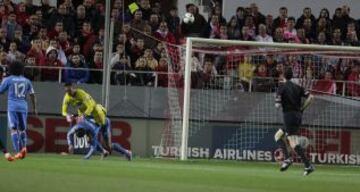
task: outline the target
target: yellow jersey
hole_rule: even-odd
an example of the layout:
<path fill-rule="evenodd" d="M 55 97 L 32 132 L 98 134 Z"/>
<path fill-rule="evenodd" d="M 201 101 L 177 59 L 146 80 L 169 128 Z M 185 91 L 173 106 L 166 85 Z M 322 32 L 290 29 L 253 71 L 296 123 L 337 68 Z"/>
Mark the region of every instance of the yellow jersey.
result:
<path fill-rule="evenodd" d="M 68 114 L 68 107 L 69 105 L 73 107 L 78 107 L 78 112 L 87 116 L 93 115 L 92 114 L 92 113 L 97 104 L 95 101 L 88 93 L 81 89 L 77 88 L 74 96 L 72 96 L 67 93 L 65 95 L 63 100 L 62 109 L 62 114 L 63 116 L 67 116 Z"/>

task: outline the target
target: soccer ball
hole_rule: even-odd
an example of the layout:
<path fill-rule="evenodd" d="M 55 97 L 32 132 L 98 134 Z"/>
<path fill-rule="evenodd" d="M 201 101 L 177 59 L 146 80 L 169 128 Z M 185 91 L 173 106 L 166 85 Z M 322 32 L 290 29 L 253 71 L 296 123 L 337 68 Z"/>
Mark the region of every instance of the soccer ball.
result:
<path fill-rule="evenodd" d="M 183 19 L 183 22 L 186 24 L 193 23 L 195 20 L 194 15 L 191 13 L 185 13 L 185 15 Z"/>
<path fill-rule="evenodd" d="M 282 162 L 285 158 L 283 151 L 281 148 L 279 148 L 275 150 L 273 154 L 275 161 L 280 162 Z"/>

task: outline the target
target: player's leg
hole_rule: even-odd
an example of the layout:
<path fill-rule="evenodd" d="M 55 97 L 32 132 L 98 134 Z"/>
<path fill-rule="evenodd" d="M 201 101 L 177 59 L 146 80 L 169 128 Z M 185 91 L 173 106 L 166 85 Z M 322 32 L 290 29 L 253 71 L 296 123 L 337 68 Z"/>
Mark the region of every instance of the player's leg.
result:
<path fill-rule="evenodd" d="M 14 151 L 17 153 L 20 151 L 19 140 L 18 122 L 18 118 L 17 117 L 16 112 L 10 111 L 8 111 L 8 126 L 10 130 L 12 142 Z"/>
<path fill-rule="evenodd" d="M 291 117 L 288 119 L 290 119 L 292 124 L 291 124 L 288 137 L 289 142 L 291 147 L 300 157 L 304 164 L 305 168 L 304 176 L 305 175 L 307 175 L 314 171 L 314 167 L 311 165 L 309 160 L 306 156 L 305 151 L 302 145 L 301 144 L 301 139 L 299 135 L 300 127 L 302 119 L 302 114 L 300 113 L 292 113 Z"/>
<path fill-rule="evenodd" d="M 19 119 L 19 123 L 20 143 L 20 149 L 22 156 L 22 158 L 25 158 L 27 151 L 27 132 L 26 134 L 27 128 L 27 113 L 25 112 L 19 112 L 18 115 Z"/>
<path fill-rule="evenodd" d="M 275 133 L 274 137 L 275 141 L 282 150 L 284 155 L 284 159 L 288 159 L 289 157 L 288 145 L 286 141 L 286 136 L 285 132 L 281 129 L 280 129 Z"/>
<path fill-rule="evenodd" d="M 3 144 L 1 140 L 0 141 L 0 149 L 4 154 L 5 158 L 9 161 L 14 161 L 15 159 L 7 150 L 4 144 Z"/>

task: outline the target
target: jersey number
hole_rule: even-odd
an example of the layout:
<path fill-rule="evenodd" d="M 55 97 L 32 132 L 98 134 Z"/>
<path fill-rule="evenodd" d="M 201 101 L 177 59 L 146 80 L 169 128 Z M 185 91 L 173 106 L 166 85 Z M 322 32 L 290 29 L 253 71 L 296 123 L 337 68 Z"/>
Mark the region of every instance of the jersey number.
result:
<path fill-rule="evenodd" d="M 24 98 L 25 96 L 25 83 L 15 83 L 15 93 L 16 97 L 20 98 Z"/>

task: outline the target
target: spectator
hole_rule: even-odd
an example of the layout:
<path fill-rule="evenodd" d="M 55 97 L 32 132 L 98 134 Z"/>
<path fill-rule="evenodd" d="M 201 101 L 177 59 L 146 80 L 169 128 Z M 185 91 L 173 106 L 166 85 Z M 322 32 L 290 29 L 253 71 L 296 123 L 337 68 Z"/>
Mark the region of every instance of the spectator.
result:
<path fill-rule="evenodd" d="M 303 27 L 305 34 L 306 38 L 311 42 L 315 40 L 313 39 L 316 39 L 316 31 L 315 27 L 312 23 L 312 20 L 308 18 L 304 20 Z"/>
<path fill-rule="evenodd" d="M 103 60 L 103 52 L 99 51 L 96 51 L 94 54 L 93 58 L 89 65 L 90 69 L 92 69 L 91 73 L 89 74 L 91 75 L 90 78 L 92 83 L 101 84 L 102 82 L 102 78 Z"/>
<path fill-rule="evenodd" d="M 144 54 L 145 47 L 144 46 L 144 40 L 139 38 L 135 41 L 134 39 L 132 42 L 132 47 L 130 53 L 131 62 L 133 67 L 135 67 L 135 63 L 138 59 L 139 58 Z"/>
<path fill-rule="evenodd" d="M 273 16 L 269 14 L 269 15 L 266 16 L 266 19 L 265 24 L 267 28 L 267 33 L 273 35 L 274 30 L 273 27 Z"/>
<path fill-rule="evenodd" d="M 287 21 L 286 28 L 284 28 L 284 39 L 288 40 L 289 39 L 296 39 L 298 42 L 297 33 L 297 32 L 295 28 L 295 18 L 293 17 L 289 17 Z"/>
<path fill-rule="evenodd" d="M 317 21 L 318 23 L 320 19 L 323 18 L 326 20 L 326 26 L 329 26 L 330 28 L 334 27 L 332 25 L 333 22 L 331 18 L 330 19 L 330 14 L 328 9 L 324 8 L 320 11 L 319 17 L 318 17 Z"/>
<path fill-rule="evenodd" d="M 281 7 L 279 10 L 279 16 L 276 18 L 275 19 L 273 23 L 273 27 L 272 28 L 276 30 L 278 27 L 283 28 L 287 27 L 286 26 L 288 15 L 288 11 L 286 7 Z"/>
<path fill-rule="evenodd" d="M 320 35 L 319 34 L 320 32 L 324 32 L 328 38 L 329 37 L 331 36 L 331 26 L 326 20 L 326 18 L 322 18 L 318 19 L 318 20 L 316 28 L 316 34 Z"/>
<path fill-rule="evenodd" d="M 236 14 L 234 16 L 233 15 L 231 19 L 235 19 L 237 23 L 238 28 L 241 29 L 245 22 L 245 9 L 242 7 L 238 7 L 236 11 Z"/>
<path fill-rule="evenodd" d="M 170 9 L 170 13 L 168 17 L 166 17 L 166 21 L 168 25 L 169 31 L 173 34 L 174 34 L 176 38 L 179 38 L 180 32 L 180 19 L 178 15 L 178 11 L 176 7 L 174 7 Z"/>
<path fill-rule="evenodd" d="M 56 21 L 56 23 L 54 27 L 54 29 L 50 29 L 47 35 L 50 39 L 53 39 L 58 38 L 59 34 L 59 33 L 64 31 L 64 25 L 62 21 L 60 20 L 58 21 Z"/>
<path fill-rule="evenodd" d="M 158 84 L 157 85 L 161 87 L 167 87 L 168 85 L 168 60 L 166 58 L 162 57 L 159 61 L 159 65 L 155 68 L 155 70 L 157 73 Z"/>
<path fill-rule="evenodd" d="M 343 32 L 342 36 L 343 40 L 345 38 L 348 31 L 347 32 L 348 27 L 347 29 L 348 24 L 353 23 L 355 29 L 355 20 L 351 17 L 350 17 L 349 13 L 350 15 L 350 7 L 346 5 L 343 5 L 341 9 L 341 15 L 342 13 L 341 21 L 341 25 L 342 23 L 341 28 L 342 26 L 341 31 Z"/>
<path fill-rule="evenodd" d="M 27 57 L 34 57 L 37 64 L 44 63 L 44 61 L 46 57 L 42 49 L 42 41 L 40 39 L 36 38 L 34 39 L 33 39 L 31 43 L 31 47 L 29 51 L 27 53 Z"/>
<path fill-rule="evenodd" d="M 139 31 L 143 31 L 148 24 L 147 24 L 145 20 L 143 20 L 143 14 L 141 10 L 137 10 L 136 12 L 135 10 L 133 21 L 132 19 L 130 26 L 131 24 L 131 27 Z"/>
<path fill-rule="evenodd" d="M 150 49 L 146 49 L 144 53 L 143 57 L 146 61 L 146 63 L 147 67 L 151 70 L 155 70 L 156 66 L 157 68 L 158 62 L 153 56 L 152 50 Z"/>
<path fill-rule="evenodd" d="M 349 95 L 351 96 L 358 97 L 360 96 L 360 87 L 359 83 L 360 77 L 360 67 L 357 63 L 352 69 L 352 70 L 347 80 L 350 81 L 347 86 Z"/>
<path fill-rule="evenodd" d="M 228 39 L 235 40 L 236 40 L 240 39 L 241 33 L 241 32 L 235 17 L 232 17 L 229 22 L 227 28 L 227 33 Z"/>
<path fill-rule="evenodd" d="M 46 68 L 42 69 L 41 70 L 41 80 L 44 81 L 59 81 L 59 74 L 61 69 L 59 69 L 65 65 L 58 59 L 58 51 L 55 47 L 51 46 L 49 46 L 49 47 L 46 51 L 46 57 L 42 64 L 41 62 L 40 65 Z"/>
<path fill-rule="evenodd" d="M 146 85 L 147 85 L 149 75 L 145 72 L 148 71 L 149 71 L 149 69 L 147 65 L 146 61 L 144 57 L 141 57 L 136 61 L 135 66 L 135 70 L 140 71 L 139 73 L 136 73 L 136 84 L 141 86 Z"/>
<path fill-rule="evenodd" d="M 14 36 L 14 42 L 16 42 L 17 46 L 19 51 L 23 53 L 27 53 L 30 48 L 30 43 L 28 39 L 24 39 L 23 37 L 23 33 L 22 30 L 16 30 Z"/>
<path fill-rule="evenodd" d="M 241 84 L 242 83 L 245 90 L 249 90 L 249 86 L 250 82 L 253 77 L 256 68 L 253 64 L 251 56 L 247 55 L 243 57 L 245 58 L 244 59 L 242 63 L 240 63 L 239 68 L 239 76 L 241 80 Z"/>
<path fill-rule="evenodd" d="M 315 20 L 316 20 L 314 15 L 313 15 L 310 7 L 306 7 L 303 9 L 303 13 L 302 16 L 298 19 L 296 23 L 295 28 L 300 28 L 304 27 L 303 25 L 305 20 L 308 19 L 310 19 L 312 26 L 315 26 Z"/>
<path fill-rule="evenodd" d="M 255 40 L 259 42 L 273 42 L 273 38 L 269 35 L 267 33 L 266 25 L 264 24 L 260 24 L 259 27 L 259 35 L 256 36 Z"/>
<path fill-rule="evenodd" d="M 0 50 L 0 66 L 5 69 L 4 71 L 6 71 L 6 70 L 8 66 L 9 60 L 8 56 L 6 52 L 2 50 Z"/>
<path fill-rule="evenodd" d="M 269 77 L 268 69 L 266 64 L 260 64 L 255 71 L 255 76 L 256 76 L 253 80 L 254 86 L 253 84 L 254 90 L 254 91 L 261 92 L 266 92 L 271 91 L 272 86 L 272 79 L 267 79 L 268 75 Z"/>
<path fill-rule="evenodd" d="M 220 6 L 216 6 L 212 8 L 212 10 L 209 15 L 209 22 L 210 22 L 213 15 L 216 15 L 218 17 L 220 25 L 222 24 L 226 24 L 226 19 L 223 17 L 222 12 L 222 8 Z"/>
<path fill-rule="evenodd" d="M 209 38 L 215 38 L 219 33 L 220 28 L 220 24 L 219 19 L 217 15 L 212 15 L 209 23 L 208 24 L 207 28 L 205 32 L 204 37 Z"/>
<path fill-rule="evenodd" d="M 186 37 L 201 37 L 201 36 L 205 37 L 204 30 L 206 29 L 207 23 L 205 19 L 202 15 L 198 13 L 197 8 L 194 4 L 187 4 L 186 7 L 186 11 L 189 13 L 193 14 L 193 15 L 195 19 L 193 23 L 186 23 L 182 22 L 181 24 L 181 28 L 182 34 Z"/>
<path fill-rule="evenodd" d="M 73 54 L 68 60 L 68 64 L 67 62 L 66 67 L 64 73 L 64 81 L 68 83 L 87 83 L 89 79 L 89 74 L 88 65 L 82 60 L 80 55 L 76 54 Z"/>
<path fill-rule="evenodd" d="M 114 70 L 111 75 L 112 82 L 115 84 L 122 85 L 134 84 L 136 75 L 133 73 L 129 73 L 126 71 L 131 71 L 132 69 L 131 65 L 130 58 L 125 52 L 125 48 L 123 44 L 118 44 L 116 48 L 117 48 L 117 52 L 115 53 L 111 59 L 111 65 L 113 70 Z"/>
<path fill-rule="evenodd" d="M 336 9 L 333 16 L 332 21 L 332 25 L 333 29 L 336 29 L 337 28 L 341 30 L 342 31 L 344 31 L 346 26 L 344 25 L 342 17 L 343 17 L 342 14 L 342 9 L 340 8 L 336 8 Z"/>
<path fill-rule="evenodd" d="M 165 21 L 162 21 L 159 26 L 159 27 L 155 33 L 154 32 L 154 37 L 161 41 L 172 44 L 176 44 L 176 39 L 174 35 L 170 32 L 169 32 L 167 24 Z"/>
<path fill-rule="evenodd" d="M 320 80 L 317 80 L 312 88 L 312 90 L 316 91 L 316 92 L 321 94 L 323 93 L 336 94 L 336 83 L 333 79 L 333 75 L 331 71 L 326 71 L 324 78 Z"/>
<path fill-rule="evenodd" d="M 38 8 L 37 6 L 33 4 L 33 0 L 24 0 L 25 6 L 26 8 L 26 12 L 30 15 L 34 14 L 35 12 Z"/>
<path fill-rule="evenodd" d="M 57 49 L 57 53 L 58 57 L 57 59 L 61 61 L 62 64 L 66 64 L 67 62 L 67 57 L 64 51 L 60 45 L 59 44 L 58 40 L 54 39 L 51 39 L 49 42 L 49 46 L 54 48 Z"/>
<path fill-rule="evenodd" d="M 341 30 L 340 28 L 336 28 L 333 30 L 332 37 L 332 38 L 330 42 L 331 45 L 342 45 L 344 44 L 341 37 Z"/>
<path fill-rule="evenodd" d="M 69 55 L 70 58 L 72 55 L 79 55 L 81 60 L 85 63 L 86 61 L 85 57 L 81 54 L 81 47 L 78 43 L 74 43 L 76 44 L 73 44 L 71 51 L 68 52 L 70 53 L 66 53 Z"/>
<path fill-rule="evenodd" d="M 318 33 L 318 37 L 316 43 L 317 44 L 322 45 L 326 45 L 328 44 L 327 37 L 325 32 L 320 32 Z"/>
<path fill-rule="evenodd" d="M 37 67 L 36 60 L 36 58 L 32 56 L 30 56 L 25 59 L 26 66 L 24 72 L 24 76 L 32 81 L 39 81 L 40 79 L 40 71 Z"/>
<path fill-rule="evenodd" d="M 89 18 L 85 17 L 87 16 L 86 14 L 86 10 L 84 5 L 79 5 L 76 10 L 76 12 L 74 20 L 76 28 L 75 29 L 75 36 L 79 36 L 80 35 L 82 31 L 82 27 L 84 22 L 89 21 Z"/>
<path fill-rule="evenodd" d="M 9 39 L 7 37 L 7 32 L 4 28 L 0 28 L 0 47 L 6 51 L 8 50 L 10 43 Z"/>
<path fill-rule="evenodd" d="M 18 50 L 16 42 L 11 42 L 9 47 L 8 58 L 12 61 L 17 60 L 21 60 L 22 62 L 25 58 L 25 55 L 21 52 Z"/>
<path fill-rule="evenodd" d="M 305 29 L 304 28 L 300 28 L 298 29 L 297 30 L 297 37 L 300 43 L 306 44 L 310 44 L 311 42 L 307 36 L 306 35 Z"/>
<path fill-rule="evenodd" d="M 159 15 L 155 14 L 151 14 L 150 17 L 150 19 L 148 23 L 150 26 L 152 30 L 152 33 L 156 31 L 159 27 L 160 23 L 160 20 Z"/>
<path fill-rule="evenodd" d="M 91 25 L 92 24 L 88 21 L 85 21 L 83 24 L 82 28 L 81 33 L 78 37 L 78 43 L 83 46 L 81 47 L 82 53 L 86 58 L 89 58 L 90 56 L 91 48 L 95 42 L 96 40 L 96 36 L 93 32 Z"/>
<path fill-rule="evenodd" d="M 142 19 L 148 21 L 149 21 L 151 13 L 152 13 L 151 5 L 149 0 L 140 0 L 139 9 L 140 7 L 139 11 L 140 10 L 142 14 Z"/>
<path fill-rule="evenodd" d="M 43 18 L 44 20 L 48 20 L 49 19 L 51 14 L 55 9 L 54 7 L 50 6 L 50 4 L 49 0 L 41 0 L 41 5 L 39 10 L 42 12 Z"/>
<path fill-rule="evenodd" d="M 256 26 L 259 26 L 259 24 L 266 24 L 266 19 L 264 15 L 260 12 L 259 13 L 259 9 L 256 3 L 251 3 L 250 5 L 251 13 L 252 17 L 253 15 L 254 22 Z"/>
<path fill-rule="evenodd" d="M 354 46 L 360 46 L 360 43 L 358 39 L 357 35 L 355 31 L 351 32 L 348 32 L 344 43 L 345 45 Z"/>
<path fill-rule="evenodd" d="M 245 22 L 244 26 L 247 26 L 249 30 L 248 31 L 249 35 L 253 38 L 255 38 L 257 30 L 257 28 L 256 28 L 257 26 L 255 26 L 254 20 L 252 16 L 248 16 L 245 18 Z"/>
<path fill-rule="evenodd" d="M 94 32 L 97 33 L 98 29 L 100 28 L 101 18 L 102 18 L 99 13 L 94 4 L 95 1 L 91 0 L 84 0 L 83 3 L 83 5 L 85 8 L 86 17 L 88 21 L 92 21 L 91 25 Z"/>
<path fill-rule="evenodd" d="M 4 28 L 7 32 L 7 38 L 12 41 L 13 39 L 14 41 L 14 33 L 16 30 L 20 30 L 22 29 L 21 25 L 17 22 L 17 16 L 14 11 L 11 14 L 10 12 L 6 20 L 4 18 L 2 21 L 2 28 Z"/>
<path fill-rule="evenodd" d="M 60 4 L 58 9 L 52 13 L 49 19 L 47 25 L 50 32 L 59 22 L 62 22 L 63 24 L 63 30 L 65 30 L 70 36 L 74 36 L 75 34 L 76 29 L 74 19 L 73 21 L 72 15 L 70 15 L 67 9 L 65 4 Z"/>
<path fill-rule="evenodd" d="M 275 29 L 275 31 L 273 41 L 276 42 L 281 43 L 285 42 L 284 36 L 284 32 L 283 28 L 279 27 Z"/>
<path fill-rule="evenodd" d="M 254 38 L 250 35 L 249 28 L 248 26 L 243 26 L 242 28 L 241 35 L 240 39 L 246 41 L 254 41 Z"/>
<path fill-rule="evenodd" d="M 198 88 L 206 89 L 207 88 L 217 88 L 216 85 L 216 78 L 217 72 L 213 63 L 213 62 L 212 58 L 205 58 L 203 69 L 203 70 L 199 72 L 199 77 L 197 87 Z"/>

